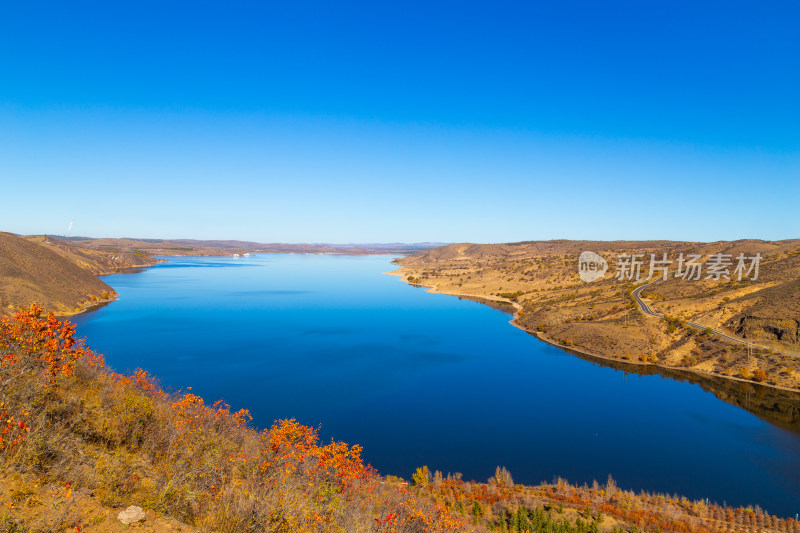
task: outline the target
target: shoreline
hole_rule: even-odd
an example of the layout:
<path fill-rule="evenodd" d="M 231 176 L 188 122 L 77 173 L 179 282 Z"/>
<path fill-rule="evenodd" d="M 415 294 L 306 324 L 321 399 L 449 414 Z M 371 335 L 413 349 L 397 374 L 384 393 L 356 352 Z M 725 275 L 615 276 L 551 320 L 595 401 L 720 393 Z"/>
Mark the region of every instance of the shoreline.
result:
<path fill-rule="evenodd" d="M 119 300 L 119 295 L 114 291 L 115 296 L 113 298 L 101 299 L 90 301 L 82 305 L 79 310 L 68 312 L 54 312 L 55 316 L 63 318 L 77 316 L 93 311 L 111 303 Z M 100 279 L 101 277 L 123 273 L 135 273 L 137 271 L 156 266 L 160 263 L 169 261 L 152 258 L 156 264 L 140 265 L 135 265 L 118 268 L 111 272 L 105 272 L 98 274 L 94 274 L 96 278 Z"/>
<path fill-rule="evenodd" d="M 682 367 L 631 360 L 619 359 L 595 353 L 575 347 L 566 347 L 547 337 L 540 332 L 526 328 L 517 322 L 518 313 L 524 309 L 520 304 L 503 297 L 450 291 L 443 291 L 436 287 L 420 284 L 410 283 L 406 275 L 401 272 L 402 266 L 393 271 L 383 272 L 383 274 L 394 276 L 409 286 L 424 287 L 428 293 L 467 298 L 482 304 L 481 300 L 501 303 L 509 305 L 514 308 L 514 313 L 508 323 L 514 327 L 534 337 L 538 340 L 553 346 L 573 355 L 583 356 L 596 361 L 603 361 L 634 366 L 641 368 L 656 368 L 671 372 L 695 375 L 708 378 L 721 379 L 732 382 L 744 383 L 757 387 L 762 387 L 796 394 L 800 394 L 800 390 L 766 383 L 761 383 L 733 376 L 689 369 Z M 118 295 L 111 299 L 94 301 L 84 305 L 80 310 L 71 313 L 55 314 L 63 317 L 76 316 L 92 311 L 119 299 Z M 127 270 L 136 270 L 152 267 L 157 265 L 149 265 L 138 267 L 131 267 L 103 275 L 109 275 L 123 272 Z M 182 256 L 176 255 L 170 257 L 199 257 L 195 255 Z M 339 254 L 309 254 L 313 255 L 341 255 Z M 169 259 L 162 259 L 158 262 L 169 262 Z M 207 257 L 225 257 L 220 255 Z"/>
<path fill-rule="evenodd" d="M 566 347 L 544 336 L 540 332 L 529 329 L 517 323 L 518 312 L 523 310 L 522 306 L 518 303 L 502 297 L 494 296 L 485 296 L 477 294 L 443 291 L 436 287 L 409 282 L 406 275 L 401 272 L 402 266 L 396 270 L 383 273 L 389 275 L 396 276 L 403 282 L 410 286 L 424 287 L 428 293 L 467 298 L 476 301 L 485 300 L 505 303 L 511 305 L 515 310 L 512 319 L 508 321 L 512 326 L 533 336 L 543 342 L 558 348 L 568 353 L 578 354 L 594 360 L 605 361 L 621 364 L 631 365 L 642 368 L 655 368 L 677 373 L 682 373 L 695 375 L 708 378 L 722 379 L 728 381 L 748 384 L 757 387 L 763 387 L 800 395 L 800 389 L 789 388 L 783 386 L 757 382 L 733 376 L 689 369 L 682 367 L 631 360 L 624 360 L 598 354 L 574 347 Z"/>

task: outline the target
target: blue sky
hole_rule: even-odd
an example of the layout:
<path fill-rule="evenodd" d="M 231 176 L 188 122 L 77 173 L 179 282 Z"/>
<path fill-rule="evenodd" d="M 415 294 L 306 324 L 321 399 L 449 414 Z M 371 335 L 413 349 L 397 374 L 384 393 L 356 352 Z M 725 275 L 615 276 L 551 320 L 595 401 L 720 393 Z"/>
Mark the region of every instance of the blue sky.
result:
<path fill-rule="evenodd" d="M 172 2 L 0 2 L 0 229 L 20 233 L 64 233 L 74 219 L 73 235 L 239 239 L 273 242 L 495 242 L 549 238 L 702 240 L 800 237 L 800 31 L 800 8 L 796 2 L 634 2 L 446 3 Z"/>

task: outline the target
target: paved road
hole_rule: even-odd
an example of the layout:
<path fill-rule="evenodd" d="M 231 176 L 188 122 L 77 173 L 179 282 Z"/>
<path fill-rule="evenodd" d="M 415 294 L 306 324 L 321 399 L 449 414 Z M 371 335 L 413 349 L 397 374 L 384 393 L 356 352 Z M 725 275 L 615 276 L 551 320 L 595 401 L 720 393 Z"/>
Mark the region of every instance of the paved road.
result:
<path fill-rule="evenodd" d="M 664 315 L 654 312 L 641 298 L 641 294 L 643 290 L 664 280 L 662 276 L 654 281 L 640 286 L 634 289 L 631 294 L 643 314 L 658 318 L 664 318 Z M 685 320 L 685 324 L 704 330 L 708 330 L 712 333 L 720 336 L 732 342 L 742 344 L 746 346 L 750 346 L 756 349 L 769 349 L 738 337 L 731 336 L 722 331 L 705 326 L 701 324 Z M 775 352 L 783 355 L 787 355 L 797 357 L 796 355 L 790 354 L 783 352 Z"/>
<path fill-rule="evenodd" d="M 648 305 L 643 302 L 640 296 L 641 292 L 646 288 L 661 282 L 664 278 L 659 278 L 654 281 L 640 286 L 634 289 L 631 294 L 634 299 L 638 305 L 641 311 L 646 315 L 663 318 L 663 315 L 654 312 L 650 309 Z"/>

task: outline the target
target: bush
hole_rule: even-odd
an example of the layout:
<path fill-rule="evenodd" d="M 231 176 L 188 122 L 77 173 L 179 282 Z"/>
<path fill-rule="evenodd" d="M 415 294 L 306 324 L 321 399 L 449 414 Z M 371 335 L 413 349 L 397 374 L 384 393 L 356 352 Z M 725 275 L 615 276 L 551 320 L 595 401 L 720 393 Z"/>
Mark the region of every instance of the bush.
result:
<path fill-rule="evenodd" d="M 210 405 L 189 390 L 181 394 L 168 394 L 141 369 L 129 377 L 109 372 L 102 359 L 74 338 L 75 325 L 42 315 L 42 309 L 36 306 L 10 317 L 0 317 L 0 409 L 3 427 L 0 433 L 0 461 L 5 471 L 35 476 L 43 483 L 75 484 L 91 490 L 105 506 L 129 500 L 208 531 L 370 531 L 379 526 L 432 531 L 461 531 L 465 522 L 453 518 L 447 508 L 426 493 L 410 494 L 399 482 L 385 482 L 361 459 L 361 447 L 340 442 L 321 443 L 316 431 L 293 420 L 277 420 L 269 430 L 257 431 L 248 425 L 251 419 L 246 409 L 235 412 L 221 402 Z"/>
<path fill-rule="evenodd" d="M 675 332 L 678 328 L 683 326 L 685 322 L 681 319 L 677 317 L 667 316 L 665 315 L 663 318 L 667 325 L 667 333 L 671 334 Z"/>

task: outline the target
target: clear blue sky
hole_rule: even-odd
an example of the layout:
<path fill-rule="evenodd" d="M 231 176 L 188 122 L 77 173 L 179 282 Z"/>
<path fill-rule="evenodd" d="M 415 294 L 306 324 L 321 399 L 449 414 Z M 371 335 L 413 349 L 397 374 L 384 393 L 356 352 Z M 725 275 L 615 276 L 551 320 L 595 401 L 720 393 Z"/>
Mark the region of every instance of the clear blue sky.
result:
<path fill-rule="evenodd" d="M 796 2 L 463 2 L 325 2 L 45 2 L 0 0 L 0 229 L 20 233 L 64 233 L 74 219 L 73 235 L 240 239 L 274 242 L 506 241 L 555 238 L 699 240 L 800 237 L 800 5 Z"/>

